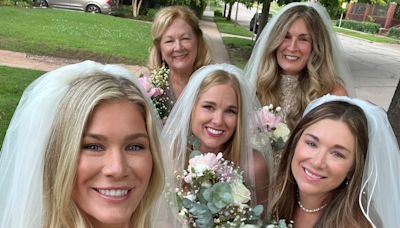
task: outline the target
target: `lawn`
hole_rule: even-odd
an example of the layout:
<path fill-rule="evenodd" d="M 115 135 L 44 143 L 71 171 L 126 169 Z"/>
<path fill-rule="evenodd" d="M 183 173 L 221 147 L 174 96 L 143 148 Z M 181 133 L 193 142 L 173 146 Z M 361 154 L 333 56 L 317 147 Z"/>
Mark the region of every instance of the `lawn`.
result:
<path fill-rule="evenodd" d="M 28 8 L 0 7 L 0 49 L 4 49 L 35 54 L 77 59 L 83 60 L 90 59 L 105 63 L 124 63 L 136 65 L 144 65 L 146 64 L 151 44 L 151 23 L 142 21 L 127 19 L 104 15 L 54 9 Z"/>
<path fill-rule="evenodd" d="M 217 25 L 218 29 L 221 33 L 224 33 L 238 35 L 243 36 L 250 37 L 254 34 L 251 32 L 246 28 L 233 21 L 226 20 L 226 18 L 222 17 L 214 17 L 214 21 Z"/>
<path fill-rule="evenodd" d="M 373 42 L 385 43 L 394 44 L 400 44 L 400 40 L 394 39 L 389 37 L 366 33 L 361 32 L 343 28 L 335 27 L 334 26 L 334 31 L 338 33 L 340 33 L 354 37 L 364 39 Z"/>
<path fill-rule="evenodd" d="M 1 84 L 0 97 L 0 148 L 2 145 L 3 139 L 5 135 L 6 130 L 17 105 L 22 94 L 26 87 L 35 79 L 45 72 L 38 71 L 15 68 L 0 66 L 0 80 Z"/>
<path fill-rule="evenodd" d="M 224 37 L 223 40 L 228 52 L 230 59 L 231 63 L 239 67 L 240 68 L 244 69 L 245 66 L 247 62 L 250 57 L 252 49 L 253 41 L 246 39 L 237 38 L 233 37 Z"/>

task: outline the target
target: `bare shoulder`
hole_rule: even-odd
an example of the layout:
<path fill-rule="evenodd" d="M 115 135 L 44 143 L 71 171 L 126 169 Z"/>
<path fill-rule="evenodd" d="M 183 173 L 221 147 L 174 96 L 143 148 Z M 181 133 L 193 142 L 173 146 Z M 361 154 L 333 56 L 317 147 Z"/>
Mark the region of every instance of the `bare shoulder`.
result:
<path fill-rule="evenodd" d="M 268 173 L 269 171 L 268 163 L 264 156 L 259 151 L 255 150 L 253 150 L 253 157 L 254 167 L 254 171 L 256 175 L 262 173 Z"/>
<path fill-rule="evenodd" d="M 331 92 L 332 95 L 343 96 L 348 96 L 348 94 L 346 90 L 341 84 L 337 83 L 334 87 Z"/>

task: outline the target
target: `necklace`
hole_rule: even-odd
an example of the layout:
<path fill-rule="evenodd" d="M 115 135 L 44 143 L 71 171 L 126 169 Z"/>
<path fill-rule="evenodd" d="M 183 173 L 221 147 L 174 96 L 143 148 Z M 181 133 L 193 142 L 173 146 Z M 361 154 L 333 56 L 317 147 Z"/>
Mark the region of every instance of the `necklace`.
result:
<path fill-rule="evenodd" d="M 327 206 L 327 203 L 323 205 L 320 207 L 313 209 L 311 209 L 305 208 L 301 203 L 299 198 L 298 201 L 297 200 L 299 206 L 304 212 L 309 213 L 315 213 L 323 209 Z"/>

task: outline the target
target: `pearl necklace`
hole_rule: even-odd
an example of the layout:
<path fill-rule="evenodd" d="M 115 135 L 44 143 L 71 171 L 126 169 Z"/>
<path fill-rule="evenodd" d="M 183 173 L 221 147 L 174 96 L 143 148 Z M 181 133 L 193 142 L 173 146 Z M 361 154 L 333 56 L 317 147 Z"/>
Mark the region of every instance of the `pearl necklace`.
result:
<path fill-rule="evenodd" d="M 301 204 L 300 199 L 297 201 L 299 206 L 304 212 L 309 213 L 315 213 L 323 209 L 327 206 L 327 203 L 323 205 L 320 207 L 314 209 L 310 209 L 306 208 Z"/>

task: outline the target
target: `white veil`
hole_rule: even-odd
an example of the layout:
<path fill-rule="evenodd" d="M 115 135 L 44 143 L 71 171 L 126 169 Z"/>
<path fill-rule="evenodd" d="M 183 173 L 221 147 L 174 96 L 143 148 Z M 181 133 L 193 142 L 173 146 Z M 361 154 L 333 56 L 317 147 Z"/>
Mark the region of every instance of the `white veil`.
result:
<path fill-rule="evenodd" d="M 303 5 L 314 8 L 318 13 L 321 17 L 329 34 L 332 49 L 332 53 L 334 64 L 336 71 L 339 75 L 343 81 L 348 94 L 352 97 L 355 95 L 355 90 L 351 73 L 350 69 L 348 65 L 345 61 L 345 57 L 341 43 L 339 42 L 333 29 L 331 20 L 328 13 L 324 7 L 317 3 L 307 2 L 295 2 L 287 5 L 278 11 L 271 19 L 267 24 L 262 31 L 255 44 L 250 58 L 248 62 L 245 67 L 245 73 L 246 77 L 249 77 L 252 88 L 256 88 L 257 79 L 259 72 L 262 68 L 261 63 L 264 53 L 266 49 L 267 41 L 271 32 L 275 25 L 278 19 L 282 14 L 284 12 L 290 8 L 301 5 Z"/>
<path fill-rule="evenodd" d="M 381 108 L 366 101 L 341 96 L 325 95 L 309 104 L 305 110 L 304 115 L 316 107 L 324 103 L 332 101 L 343 101 L 360 107 L 365 113 L 368 123 L 368 131 L 369 141 L 368 148 L 363 175 L 362 186 L 359 198 L 359 204 L 364 215 L 371 223 L 375 227 L 398 227 L 400 223 L 400 152 L 398 143 L 391 126 L 388 120 L 386 112 Z"/>
<path fill-rule="evenodd" d="M 43 161 L 48 140 L 53 120 L 60 102 L 69 88 L 71 83 L 78 78 L 87 76 L 102 72 L 131 80 L 135 85 L 139 85 L 135 77 L 127 69 L 114 65 L 104 65 L 90 61 L 86 61 L 81 63 L 63 67 L 43 75 L 30 84 L 24 92 L 9 125 L 0 154 L 0 227 L 27 228 L 25 227 L 39 228 L 43 227 L 43 205 L 44 201 L 43 184 Z M 153 116 L 157 126 L 161 125 L 154 110 L 153 111 Z M 141 94 L 146 94 L 141 86 L 136 86 L 141 90 Z M 148 104 L 151 104 L 150 99 L 145 95 L 145 99 Z M 160 132 L 160 127 L 158 127 L 158 132 Z"/>
<path fill-rule="evenodd" d="M 256 127 L 256 116 L 254 112 L 258 104 L 255 95 L 251 90 L 248 84 L 247 79 L 243 77 L 243 72 L 238 68 L 229 64 L 215 64 L 205 66 L 194 72 L 188 84 L 185 88 L 181 96 L 175 105 L 163 129 L 162 133 L 163 139 L 166 143 L 169 158 L 172 159 L 170 166 L 171 165 L 175 171 L 184 169 L 187 154 L 188 142 L 188 137 L 191 132 L 190 127 L 191 114 L 198 96 L 199 88 L 202 81 L 211 73 L 218 70 L 223 70 L 232 74 L 237 78 L 240 83 L 242 99 L 242 107 L 243 117 L 242 121 L 243 127 L 242 132 L 246 140 L 241 141 L 240 160 L 240 166 L 244 169 L 247 164 L 252 165 L 253 163 L 253 147 L 251 141 L 251 128 Z M 250 186 L 251 190 L 255 190 L 254 176 L 253 169 L 249 167 L 249 172 L 245 173 L 245 179 L 250 180 Z M 266 145 L 262 148 L 267 151 L 259 151 L 264 155 L 270 153 L 270 146 Z M 267 163 L 271 161 L 272 157 L 270 156 L 266 159 Z M 252 192 L 252 196 L 255 196 L 255 192 Z M 268 164 L 270 168 L 273 165 Z"/>

